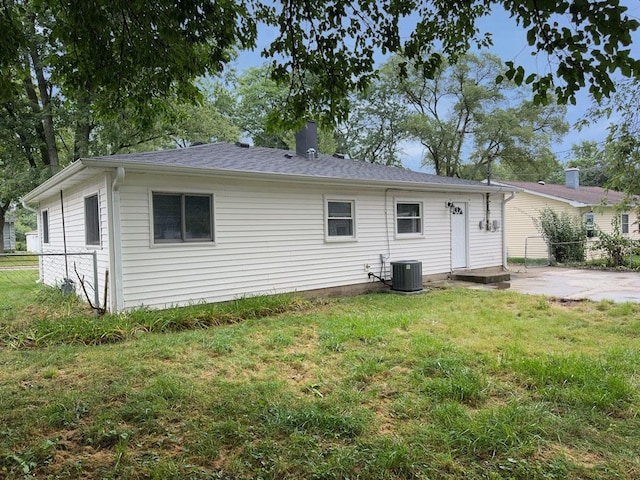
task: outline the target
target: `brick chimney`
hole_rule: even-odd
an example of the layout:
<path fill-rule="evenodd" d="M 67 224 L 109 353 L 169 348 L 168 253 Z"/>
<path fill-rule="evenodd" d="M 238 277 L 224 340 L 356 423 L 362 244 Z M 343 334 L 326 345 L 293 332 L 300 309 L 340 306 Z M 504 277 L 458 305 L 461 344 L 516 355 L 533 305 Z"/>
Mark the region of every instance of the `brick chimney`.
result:
<path fill-rule="evenodd" d="M 577 168 L 566 168 L 565 171 L 565 186 L 569 188 L 575 189 L 579 189 L 579 174 L 580 170 Z"/>
<path fill-rule="evenodd" d="M 312 121 L 308 121 L 305 127 L 295 134 L 296 144 L 296 155 L 310 159 L 317 158 L 318 154 L 317 123 Z"/>

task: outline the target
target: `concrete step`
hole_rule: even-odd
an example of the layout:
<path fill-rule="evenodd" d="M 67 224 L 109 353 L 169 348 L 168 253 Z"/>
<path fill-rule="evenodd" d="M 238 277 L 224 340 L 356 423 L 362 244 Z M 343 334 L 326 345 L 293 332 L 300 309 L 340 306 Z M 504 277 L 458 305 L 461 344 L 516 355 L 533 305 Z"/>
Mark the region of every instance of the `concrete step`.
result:
<path fill-rule="evenodd" d="M 492 269 L 486 270 L 481 269 L 479 270 L 471 270 L 454 272 L 451 277 L 454 280 L 485 284 L 490 284 L 508 282 L 510 281 L 510 273 L 505 271 Z"/>

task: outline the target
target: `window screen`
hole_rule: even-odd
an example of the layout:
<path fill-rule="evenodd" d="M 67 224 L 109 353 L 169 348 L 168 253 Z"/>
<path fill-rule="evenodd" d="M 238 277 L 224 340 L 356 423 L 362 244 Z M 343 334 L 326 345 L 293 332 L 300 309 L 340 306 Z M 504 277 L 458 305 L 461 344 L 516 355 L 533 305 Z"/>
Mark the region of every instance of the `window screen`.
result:
<path fill-rule="evenodd" d="M 327 204 L 327 209 L 328 213 L 327 218 L 327 228 L 328 236 L 333 237 L 354 237 L 353 201 L 329 201 Z"/>
<path fill-rule="evenodd" d="M 397 227 L 397 233 L 399 234 L 422 233 L 422 226 L 421 203 L 397 203 L 396 207 Z"/>

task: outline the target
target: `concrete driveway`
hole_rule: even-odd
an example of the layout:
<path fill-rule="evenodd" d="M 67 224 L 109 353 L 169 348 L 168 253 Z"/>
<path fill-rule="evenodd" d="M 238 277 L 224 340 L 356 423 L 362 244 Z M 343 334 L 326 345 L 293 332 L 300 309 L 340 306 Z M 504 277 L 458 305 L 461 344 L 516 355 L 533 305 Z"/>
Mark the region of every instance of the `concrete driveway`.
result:
<path fill-rule="evenodd" d="M 597 301 L 606 300 L 617 302 L 640 302 L 640 272 L 614 272 L 593 270 L 552 267 L 526 268 L 515 267 L 511 271 L 511 280 L 509 289 L 518 292 L 532 294 L 539 294 L 575 300 L 586 299 Z"/>

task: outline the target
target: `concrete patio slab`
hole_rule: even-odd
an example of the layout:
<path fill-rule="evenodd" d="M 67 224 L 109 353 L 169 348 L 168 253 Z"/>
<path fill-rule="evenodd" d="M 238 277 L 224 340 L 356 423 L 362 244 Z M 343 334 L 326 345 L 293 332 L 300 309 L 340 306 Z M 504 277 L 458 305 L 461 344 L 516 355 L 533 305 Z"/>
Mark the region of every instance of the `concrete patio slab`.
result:
<path fill-rule="evenodd" d="M 640 272 L 626 272 L 606 271 L 552 267 L 540 267 L 538 268 L 515 268 L 511 270 L 510 290 L 530 294 L 539 294 L 573 300 L 586 299 L 595 301 L 608 300 L 615 302 L 640 302 Z"/>

